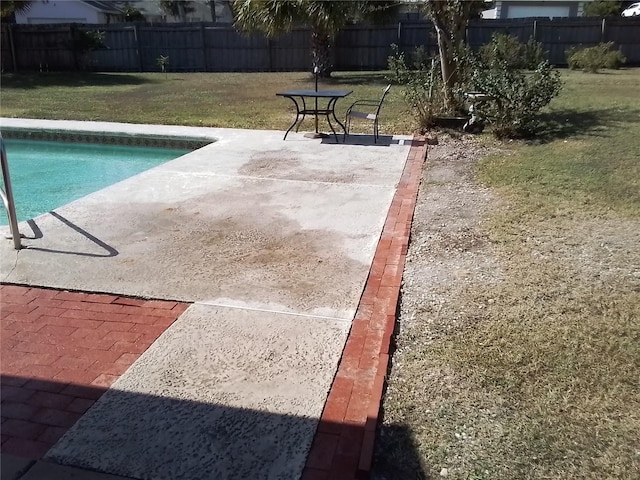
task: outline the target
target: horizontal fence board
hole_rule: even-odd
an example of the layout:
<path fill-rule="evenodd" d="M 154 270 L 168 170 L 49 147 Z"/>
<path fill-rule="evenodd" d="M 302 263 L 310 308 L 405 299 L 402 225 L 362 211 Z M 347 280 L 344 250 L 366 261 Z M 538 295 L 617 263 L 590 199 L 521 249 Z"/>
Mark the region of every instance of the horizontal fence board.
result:
<path fill-rule="evenodd" d="M 467 41 L 472 48 L 476 49 L 481 46 L 490 42 L 494 34 L 505 34 L 515 36 L 519 41 L 524 43 L 534 36 L 536 19 L 493 19 L 489 20 L 475 21 L 470 22 L 467 34 Z"/>
<path fill-rule="evenodd" d="M 98 71 L 160 71 L 159 56 L 169 56 L 169 71 L 251 72 L 264 71 L 302 71 L 311 69 L 311 37 L 309 28 L 299 28 L 273 39 L 238 32 L 232 27 L 208 23 L 170 24 L 101 24 L 1 25 L 0 37 L 1 64 L 4 71 L 71 70 L 87 69 Z M 541 43 L 549 61 L 555 65 L 566 65 L 566 49 L 577 46 L 590 46 L 609 41 L 627 57 L 627 65 L 640 65 L 640 18 L 574 18 L 552 19 L 544 18 L 472 20 L 467 30 L 467 41 L 474 50 L 489 42 L 495 33 L 504 33 L 515 36 L 523 43 L 533 38 Z M 385 70 L 394 43 L 402 53 L 410 53 L 421 46 L 429 57 L 437 55 L 438 49 L 434 29 L 428 21 L 405 21 L 387 25 L 349 25 L 340 32 L 333 45 L 332 58 L 335 70 Z M 73 45 L 78 31 L 104 31 L 104 48 L 85 54 L 75 51 Z"/>
<path fill-rule="evenodd" d="M 627 60 L 627 65 L 640 65 L 640 18 L 634 17 L 629 17 L 624 19 L 618 18 L 607 19 L 605 26 L 604 37 L 604 41 L 608 42 L 611 41 L 617 45 Z"/>

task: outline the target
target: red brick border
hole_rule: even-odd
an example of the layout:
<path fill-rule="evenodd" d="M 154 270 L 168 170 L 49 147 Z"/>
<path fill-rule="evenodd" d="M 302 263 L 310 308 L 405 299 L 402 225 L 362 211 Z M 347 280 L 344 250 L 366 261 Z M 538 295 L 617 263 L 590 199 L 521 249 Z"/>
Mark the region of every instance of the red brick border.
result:
<path fill-rule="evenodd" d="M 302 477 L 305 480 L 366 478 L 371 468 L 376 429 L 388 365 L 390 348 L 395 326 L 396 311 L 409 240 L 411 224 L 427 148 L 425 140 L 414 140 L 399 184 L 391 205 L 375 254 L 369 275 L 334 381 L 330 390 Z"/>
<path fill-rule="evenodd" d="M 0 285 L 1 397 L 1 440 L 0 451 L 29 458 L 40 458 L 144 351 L 187 309 L 187 304 L 169 301 L 145 300 L 110 295 L 72 292 L 12 285 Z"/>

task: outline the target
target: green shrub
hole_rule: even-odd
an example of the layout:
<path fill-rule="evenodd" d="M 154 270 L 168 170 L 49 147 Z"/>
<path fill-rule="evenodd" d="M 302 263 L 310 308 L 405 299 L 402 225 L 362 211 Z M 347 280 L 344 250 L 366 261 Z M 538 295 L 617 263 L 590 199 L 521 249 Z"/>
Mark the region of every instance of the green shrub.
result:
<path fill-rule="evenodd" d="M 541 44 L 531 39 L 526 43 L 521 43 L 515 36 L 499 33 L 493 34 L 491 42 L 481 47 L 479 51 L 479 55 L 483 64 L 490 66 L 494 64 L 506 64 L 509 68 L 524 69 L 535 69 L 541 63 L 545 61 L 545 57 Z"/>
<path fill-rule="evenodd" d="M 544 60 L 541 45 L 531 40 L 525 44 L 520 43 L 515 37 L 499 34 L 493 36 L 492 42 L 475 55 L 466 48 L 458 52 L 458 81 L 453 93 L 460 106 L 464 106 L 464 91 L 480 91 L 490 96 L 491 100 L 475 106 L 475 121 L 486 120 L 492 124 L 495 135 L 501 138 L 525 137 L 534 134 L 538 126 L 537 115 L 560 91 L 562 85 L 559 73 Z M 429 59 L 421 48 L 412 55 L 412 61 L 408 61 L 404 53 L 400 53 L 396 45 L 392 45 L 394 53 L 388 60 L 388 67 L 391 73 L 389 79 L 401 86 L 400 90 L 422 128 L 430 128 L 436 124 L 437 117 L 453 115 L 444 110 L 442 82 L 438 58 Z"/>
<path fill-rule="evenodd" d="M 433 126 L 435 117 L 444 113 L 443 109 L 442 84 L 438 59 L 429 59 L 423 48 L 416 49 L 410 62 L 406 58 L 405 54 L 400 52 L 397 45 L 391 45 L 394 54 L 388 58 L 388 68 L 390 72 L 388 79 L 394 83 L 399 85 L 401 94 L 416 118 L 419 128 L 429 128 Z"/>
<path fill-rule="evenodd" d="M 78 53 L 83 54 L 97 50 L 107 48 L 104 43 L 105 37 L 105 32 L 97 30 L 86 30 L 74 29 L 73 32 L 72 48 Z"/>
<path fill-rule="evenodd" d="M 593 0 L 584 3 L 583 16 L 588 17 L 600 17 L 617 16 L 622 12 L 621 2 L 612 0 Z"/>
<path fill-rule="evenodd" d="M 484 47 L 473 61 L 473 73 L 472 82 L 474 90 L 488 94 L 491 99 L 476 106 L 476 115 L 492 124 L 494 134 L 499 138 L 507 138 L 528 137 L 534 135 L 539 126 L 538 113 L 560 92 L 562 84 L 559 73 L 551 67 L 547 61 L 543 59 L 541 45 L 531 40 L 526 44 L 519 43 L 516 38 L 498 34 L 493 36 L 491 43 Z"/>
<path fill-rule="evenodd" d="M 613 69 L 619 69 L 627 60 L 619 50 L 612 50 L 614 45 L 612 41 L 607 43 L 602 43 L 592 47 L 579 48 L 573 47 L 567 50 L 566 55 L 568 64 L 570 69 L 581 69 L 587 72 L 595 73 L 600 69 L 604 68 Z"/>
<path fill-rule="evenodd" d="M 170 59 L 168 55 L 161 55 L 156 59 L 156 63 L 161 67 L 161 71 L 166 75 L 167 71 L 167 69 L 170 63 Z"/>
<path fill-rule="evenodd" d="M 73 26 L 71 28 L 71 33 L 72 33 L 70 46 L 75 53 L 76 66 L 81 70 L 85 70 L 89 68 L 91 61 L 91 53 L 94 51 L 107 48 L 104 42 L 105 38 L 105 32 L 97 30 L 82 30 Z"/>
<path fill-rule="evenodd" d="M 605 68 L 610 69 L 616 70 L 621 68 L 624 63 L 626 63 L 626 59 L 620 50 L 615 50 L 608 53 L 605 64 Z"/>
<path fill-rule="evenodd" d="M 491 100 L 483 104 L 479 109 L 481 117 L 485 118 L 492 124 L 494 134 L 499 138 L 508 138 L 529 137 L 535 134 L 539 126 L 538 114 L 542 108 L 549 104 L 552 99 L 559 94 L 562 84 L 559 73 L 546 62 L 540 63 L 536 69 L 530 72 L 511 67 L 506 60 L 487 66 L 479 64 L 474 73 L 474 84 L 477 90 L 481 91 L 491 96 Z"/>

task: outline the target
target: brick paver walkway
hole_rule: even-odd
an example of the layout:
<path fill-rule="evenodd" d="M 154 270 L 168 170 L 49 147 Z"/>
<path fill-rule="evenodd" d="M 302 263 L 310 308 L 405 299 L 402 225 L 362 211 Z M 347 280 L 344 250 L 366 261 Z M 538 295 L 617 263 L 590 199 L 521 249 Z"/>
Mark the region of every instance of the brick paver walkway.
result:
<path fill-rule="evenodd" d="M 389 361 L 389 355 L 395 324 L 397 305 L 408 246 L 411 226 L 427 147 L 423 140 L 414 140 L 398 189 L 392 202 L 374 258 L 367 282 L 333 383 L 330 391 L 303 475 L 303 480 L 333 480 L 367 478 L 371 467 L 378 418 Z"/>
<path fill-rule="evenodd" d="M 40 458 L 77 420 L 102 394 L 157 338 L 189 305 L 175 302 L 139 300 L 112 295 L 90 294 L 8 285 L 0 285 L 1 388 L 1 442 L 0 451 L 28 458 Z"/>

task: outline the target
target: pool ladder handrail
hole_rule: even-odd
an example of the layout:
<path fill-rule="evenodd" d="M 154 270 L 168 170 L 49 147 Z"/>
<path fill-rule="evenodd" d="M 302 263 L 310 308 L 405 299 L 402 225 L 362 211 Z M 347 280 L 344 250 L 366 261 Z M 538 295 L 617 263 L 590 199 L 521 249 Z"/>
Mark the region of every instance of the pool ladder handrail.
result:
<path fill-rule="evenodd" d="M 22 248 L 21 241 L 21 236 L 18 229 L 18 225 L 15 207 L 9 172 L 4 140 L 0 132 L 0 157 L 4 189 L 0 189 L 0 195 L 4 204 L 8 216 L 11 235 L 13 240 L 15 250 L 19 250 Z"/>

